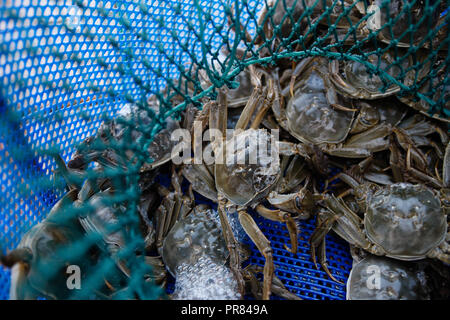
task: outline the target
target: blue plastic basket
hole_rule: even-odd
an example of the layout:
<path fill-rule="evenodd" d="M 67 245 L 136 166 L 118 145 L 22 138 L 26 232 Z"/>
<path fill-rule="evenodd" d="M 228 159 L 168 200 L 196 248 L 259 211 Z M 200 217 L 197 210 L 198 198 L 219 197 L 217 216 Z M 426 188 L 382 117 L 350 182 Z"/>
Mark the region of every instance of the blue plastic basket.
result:
<path fill-rule="evenodd" d="M 53 146 L 59 146 L 63 151 L 63 160 L 69 160 L 79 142 L 96 132 L 104 114 L 114 116 L 118 109 L 127 101 L 127 97 L 139 98 L 141 93 L 131 74 L 102 69 L 101 64 L 112 66 L 123 64 L 151 85 L 152 90 L 157 91 L 164 87 L 165 81 L 144 67 L 141 61 L 146 60 L 161 70 L 165 77 L 177 78 L 179 72 L 157 48 L 161 45 L 172 52 L 177 61 L 189 63 L 190 57 L 180 49 L 180 43 L 186 43 L 197 56 L 201 56 L 201 48 L 196 43 L 194 34 L 186 24 L 187 18 L 196 25 L 196 10 L 191 0 L 180 0 L 177 12 L 167 5 L 169 1 L 147 1 L 148 14 L 142 14 L 142 1 L 23 0 L 3 3 L 0 8 L 0 237 L 1 249 L 5 251 L 16 247 L 24 233 L 44 218 L 49 209 L 62 195 L 62 191 L 51 185 L 41 187 L 50 175 L 53 163 L 50 159 L 40 156 L 38 151 Z M 272 243 L 275 255 L 276 274 L 291 291 L 306 299 L 345 299 L 345 286 L 335 283 L 321 270 L 317 270 L 310 259 L 307 241 L 313 229 L 313 222 L 304 222 L 299 237 L 299 253 L 294 255 L 284 250 L 282 244 L 290 241 L 283 225 L 259 218 L 255 219 Z M 330 270 L 340 280 L 345 282 L 351 267 L 351 260 L 346 243 L 329 235 L 327 245 Z M 201 7 L 209 8 L 216 25 L 226 23 L 221 0 L 199 0 Z M 0 299 L 9 299 L 10 272 L 0 267 Z M 138 59 L 129 62 L 124 51 L 117 51 L 111 44 L 111 39 L 124 48 L 130 48 Z M 263 265 L 264 260 L 253 245 L 252 263 Z M 218 47 L 223 39 L 217 35 L 209 39 L 212 47 Z M 265 1 L 249 0 L 248 7 L 252 8 L 261 7 Z M 96 40 L 92 41 L 79 31 L 87 29 L 96 35 Z M 205 28 L 205 36 L 213 35 L 214 25 L 209 23 Z M 150 38 L 145 43 L 135 35 L 142 31 Z M 177 31 L 179 43 L 169 36 L 172 29 Z M 103 93 L 111 88 L 116 93 L 115 98 Z M 19 157 L 15 151 L 18 147 L 23 156 Z M 254 25 L 248 24 L 248 31 L 254 30 Z M 107 15 L 100 14 L 100 7 Z"/>

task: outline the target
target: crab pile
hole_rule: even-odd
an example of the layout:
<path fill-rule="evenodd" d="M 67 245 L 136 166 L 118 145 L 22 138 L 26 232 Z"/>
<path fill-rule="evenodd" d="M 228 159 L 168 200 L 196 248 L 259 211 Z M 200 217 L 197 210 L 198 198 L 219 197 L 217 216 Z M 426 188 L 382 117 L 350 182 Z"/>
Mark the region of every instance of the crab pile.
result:
<path fill-rule="evenodd" d="M 218 88 L 217 99 L 205 98 L 199 108 L 188 105 L 178 120 L 168 118 L 165 128 L 155 135 L 148 147 L 148 161 L 141 166 L 139 174 L 140 199 L 136 210 L 141 227 L 137 230 L 110 227 L 117 224 L 118 216 L 127 211 L 127 203 L 110 205 L 107 199 L 115 194 L 115 178 L 82 179 L 87 170 L 106 172 L 109 168 L 125 167 L 133 158 L 133 151 L 121 156 L 111 148 L 100 150 L 95 145 L 121 142 L 126 137 L 142 139 L 141 130 L 124 125 L 123 120 L 145 126 L 152 122 L 152 113 L 131 105 L 123 106 L 117 120 L 104 123 L 96 135 L 85 140 L 67 164 L 58 156 L 58 174 L 66 178 L 69 191 L 52 209 L 46 219 L 25 235 L 17 248 L 2 258 L 2 264 L 13 268 L 14 282 L 11 288 L 11 298 L 69 298 L 71 293 L 65 286 L 65 275 L 55 271 L 50 280 L 43 281 L 36 266 L 53 259 L 55 250 L 92 234 L 102 234 L 87 256 L 60 265 L 75 264 L 91 270 L 102 256 L 112 257 L 116 266 L 91 297 L 109 299 L 121 296 L 127 279 L 132 276 L 127 261 L 117 253 L 127 248 L 127 233 L 139 233 L 145 241 L 144 251 L 136 253 L 151 267 L 151 272 L 143 275 L 143 280 L 165 288 L 169 272 L 176 279 L 184 272 L 185 279 L 205 262 L 214 271 L 206 276 L 226 275 L 226 279 L 214 279 L 207 295 L 198 294 L 190 297 L 208 296 L 215 299 L 242 298 L 249 292 L 259 299 L 269 299 L 272 294 L 288 299 L 297 299 L 274 274 L 274 259 L 271 243 L 255 222 L 254 214 L 284 224 L 291 237 L 285 248 L 294 254 L 298 251 L 299 220 L 315 219 L 316 228 L 309 240 L 312 261 L 337 282 L 327 265 L 325 237 L 331 231 L 349 243 L 354 263 L 347 285 L 347 299 L 449 299 L 450 287 L 450 148 L 448 130 L 448 83 L 435 92 L 436 96 L 444 94 L 445 102 L 442 112 L 429 115 L 429 103 L 401 93 L 401 86 L 394 84 L 387 86 L 381 76 L 370 73 L 366 65 L 356 60 L 334 60 L 320 55 L 295 60 L 281 59 L 274 65 L 250 64 L 237 77 L 239 88 Z M 402 70 L 408 70 L 403 79 L 406 86 L 425 77 L 430 69 L 426 61 L 428 46 L 435 41 L 423 42 L 428 26 L 421 25 L 413 35 L 405 35 L 410 22 L 399 19 L 390 32 L 385 29 L 377 33 L 377 46 L 387 48 L 381 55 L 369 55 L 369 62 L 395 79 Z M 328 22 L 336 26 L 337 39 L 346 38 L 349 20 L 339 18 L 344 9 L 350 11 L 349 19 L 355 24 L 365 16 L 367 8 L 346 0 L 333 7 Z M 281 20 L 287 10 L 281 4 L 273 12 L 272 23 L 279 26 L 280 35 L 272 41 L 272 50 L 285 43 L 293 27 L 288 20 Z M 192 134 L 197 130 L 201 133 L 182 146 L 195 150 L 181 161 L 177 161 L 179 143 L 172 138 L 175 131 L 183 129 Z M 263 268 L 249 264 L 243 267 L 250 254 L 243 240 L 249 237 L 266 260 Z M 425 93 L 431 82 L 440 82 L 445 75 L 447 51 L 442 51 L 435 78 L 425 81 L 418 91 Z M 91 209 L 61 224 L 57 218 L 68 206 Z M 396 55 L 417 44 L 422 45 L 415 55 L 402 60 L 404 65 L 390 67 Z M 258 20 L 268 39 L 276 32 L 265 17 L 266 9 Z M 362 38 L 379 25 L 360 23 L 355 35 Z M 296 1 L 293 18 L 299 20 L 308 1 Z M 189 298 L 188 287 L 178 288 L 171 297 Z M 148 108 L 157 112 L 160 106 L 156 97 L 148 99 Z M 392 15 L 401 8 L 405 1 L 392 1 Z M 441 22 L 437 6 L 431 21 L 434 27 Z M 411 66 L 422 58 L 424 67 L 417 73 Z M 325 0 L 313 10 L 318 18 L 324 10 Z M 170 177 L 170 185 L 165 185 L 157 178 L 162 174 Z M 422 14 L 418 0 L 414 12 L 413 18 L 418 19 Z M 329 25 L 319 19 L 319 29 L 325 32 Z M 380 20 L 382 25 L 388 18 L 382 10 Z M 388 44 L 403 34 L 395 47 Z M 367 45 L 363 50 L 374 52 L 374 45 Z M 199 159 L 194 155 L 199 149 L 204 156 Z M 269 55 L 270 50 L 260 50 L 261 56 Z M 254 41 L 257 46 L 263 42 L 258 37 Z M 263 281 L 258 280 L 257 273 L 263 273 Z"/>

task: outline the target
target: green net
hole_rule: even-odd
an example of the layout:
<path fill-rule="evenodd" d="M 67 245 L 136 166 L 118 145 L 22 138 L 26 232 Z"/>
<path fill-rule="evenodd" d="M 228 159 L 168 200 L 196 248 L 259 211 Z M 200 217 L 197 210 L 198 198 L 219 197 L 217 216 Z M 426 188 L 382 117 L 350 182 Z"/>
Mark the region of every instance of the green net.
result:
<path fill-rule="evenodd" d="M 152 149 L 170 122 L 180 120 L 188 106 L 201 109 L 207 99 L 216 99 L 220 87 L 237 88 L 239 84 L 237 76 L 251 64 L 264 67 L 295 66 L 307 57 L 324 56 L 334 86 L 339 93 L 352 98 L 373 99 L 394 95 L 409 106 L 439 120 L 449 121 L 449 16 L 446 12 L 450 2 L 430 0 L 402 1 L 299 0 L 253 1 L 194 1 L 190 3 L 165 1 L 149 4 L 139 1 L 78 1 L 48 1 L 40 5 L 25 3 L 18 6 L 7 3 L 1 9 L 1 33 L 0 58 L 4 79 L 1 89 L 2 161 L 13 158 L 27 168 L 43 166 L 43 170 L 26 169 L 19 177 L 17 193 L 21 199 L 44 198 L 48 201 L 35 208 L 45 220 L 27 233 L 18 246 L 6 232 L 1 244 L 9 249 L 18 248 L 17 259 L 28 263 L 27 277 L 21 280 L 16 293 L 18 298 L 128 298 L 153 299 L 165 296 L 157 273 L 158 264 L 146 258 L 146 230 L 142 230 L 142 213 L 149 205 L 141 202 L 141 195 L 147 192 L 156 174 L 151 163 L 164 160 L 164 151 Z M 83 269 L 81 290 L 67 290 L 66 269 L 73 264 Z M 19 130 L 25 131 L 29 141 L 15 140 L 5 148 L 7 138 Z M 73 133 L 65 142 L 61 129 L 75 125 Z M 108 105 L 102 112 L 91 112 L 97 105 Z M 29 228 L 23 223 L 17 233 L 23 234 Z M 89 130 L 82 131 L 75 123 L 83 123 Z M 126 103 L 132 107 L 128 113 L 121 110 Z M 58 132 L 49 138 L 45 128 Z M 43 131 L 44 136 L 33 137 L 37 131 Z M 72 158 L 68 168 L 63 162 Z M 36 67 L 31 73 L 28 63 Z"/>

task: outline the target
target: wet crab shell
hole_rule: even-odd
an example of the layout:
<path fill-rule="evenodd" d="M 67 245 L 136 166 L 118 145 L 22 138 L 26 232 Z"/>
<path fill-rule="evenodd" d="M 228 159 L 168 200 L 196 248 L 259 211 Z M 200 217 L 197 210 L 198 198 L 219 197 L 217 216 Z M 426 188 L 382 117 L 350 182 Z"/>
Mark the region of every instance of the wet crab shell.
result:
<path fill-rule="evenodd" d="M 89 259 L 80 259 L 69 261 L 62 257 L 61 250 L 68 248 L 76 241 L 82 239 L 83 235 L 77 227 L 60 226 L 55 224 L 44 221 L 33 228 L 22 239 L 18 248 L 28 248 L 32 254 L 33 258 L 26 270 L 26 283 L 17 285 L 14 282 L 20 282 L 15 275 L 18 271 L 13 268 L 12 272 L 13 278 L 13 283 L 10 293 L 12 299 L 27 297 L 34 294 L 51 299 L 68 299 L 72 293 L 67 289 L 66 282 L 67 278 L 64 276 L 64 272 L 69 265 L 75 264 L 86 270 L 91 262 Z M 57 269 L 59 271 L 49 275 L 42 275 L 42 263 Z"/>
<path fill-rule="evenodd" d="M 17 248 L 27 248 L 32 256 L 31 260 L 25 268 L 21 269 L 21 265 L 17 265 L 12 268 L 12 279 L 10 291 L 10 299 L 27 299 L 40 297 L 44 297 L 50 299 L 67 299 L 74 293 L 66 287 L 67 276 L 65 272 L 68 265 L 77 265 L 83 270 L 82 277 L 84 278 L 85 271 L 89 270 L 95 263 L 91 256 L 87 254 L 79 257 L 66 258 L 63 253 L 75 243 L 84 237 L 84 232 L 74 219 L 66 215 L 65 207 L 71 205 L 75 199 L 77 194 L 76 190 L 72 190 L 65 195 L 51 210 L 46 219 L 36 225 L 27 232 L 22 238 Z M 50 272 L 43 274 L 43 265 L 47 266 L 48 270 L 55 270 L 55 272 Z M 20 275 L 23 271 L 26 275 Z"/>
<path fill-rule="evenodd" d="M 355 87 L 359 86 L 364 89 L 372 93 L 378 93 L 383 84 L 382 80 L 376 75 L 372 75 L 367 72 L 367 68 L 361 63 L 352 61 L 345 65 L 344 70 L 346 76 L 348 81 L 354 85 Z M 383 71 L 388 67 L 388 63 L 385 59 L 381 59 L 380 63 L 380 67 Z M 378 59 L 375 55 L 370 57 L 374 59 Z M 377 63 L 374 60 L 373 64 Z"/>
<path fill-rule="evenodd" d="M 382 0 L 375 0 L 374 4 L 380 11 L 379 23 L 374 30 L 381 29 L 377 37 L 382 41 L 389 44 L 395 38 L 397 47 L 408 47 L 412 44 L 417 46 L 426 37 L 429 32 L 435 28 L 439 20 L 441 9 L 439 5 L 434 7 L 434 10 L 426 11 L 431 8 L 426 6 L 426 1 L 422 0 L 415 1 L 395 0 L 386 1 Z M 435 0 L 429 0 L 429 6 L 434 5 L 439 1 Z M 413 32 L 409 31 L 412 27 Z"/>
<path fill-rule="evenodd" d="M 269 5 L 274 12 L 272 14 L 272 19 L 267 19 L 265 29 L 269 24 L 272 20 L 273 26 L 279 26 L 280 28 L 279 38 L 285 38 L 289 36 L 293 30 L 294 22 L 300 23 L 304 23 L 305 18 L 300 21 L 298 20 L 302 15 L 304 11 L 303 1 L 287 0 L 284 2 L 276 2 L 274 1 Z M 284 18 L 289 10 L 290 15 L 289 18 L 285 19 Z M 265 15 L 261 17 L 265 18 Z M 309 4 L 309 1 L 306 2 Z"/>
<path fill-rule="evenodd" d="M 384 257 L 373 256 L 369 256 L 353 265 L 347 284 L 347 300 L 415 300 L 430 299 L 424 287 L 425 278 L 422 272 L 415 271 L 411 266 L 404 265 L 405 263 Z"/>
<path fill-rule="evenodd" d="M 387 51 L 382 54 L 368 52 L 366 61 L 346 61 L 330 60 L 329 65 L 330 79 L 339 93 L 345 96 L 356 99 L 365 99 L 372 100 L 390 96 L 400 92 L 401 88 L 390 79 L 393 78 L 407 86 L 413 85 L 415 81 L 415 73 L 411 71 L 411 67 L 414 63 L 414 58 L 421 60 L 427 57 L 422 54 L 412 55 L 404 54 L 403 61 L 399 64 L 394 63 L 398 56 L 396 52 Z M 420 79 L 428 73 L 430 64 L 425 62 L 425 66 L 420 71 L 418 77 Z M 371 69 L 368 65 L 372 65 Z"/>
<path fill-rule="evenodd" d="M 352 125 L 351 134 L 361 132 L 380 123 L 386 123 L 393 127 L 398 126 L 405 117 L 409 109 L 396 98 L 389 97 L 383 99 L 371 100 L 369 104 L 368 101 L 360 100 L 356 101 L 354 105 L 358 107 L 358 113 Z"/>
<path fill-rule="evenodd" d="M 110 247 L 110 250 L 114 251 L 119 249 L 125 247 L 125 234 L 124 230 L 120 230 L 112 232 L 107 230 L 115 225 L 119 224 L 119 220 L 117 216 L 118 210 L 105 204 L 104 201 L 107 197 L 104 192 L 93 195 L 89 200 L 89 204 L 95 208 L 94 210 L 90 210 L 86 216 L 80 216 L 78 219 L 80 223 L 86 232 L 91 233 L 101 234 L 105 245 Z M 80 206 L 83 205 L 77 202 L 76 205 Z"/>
<path fill-rule="evenodd" d="M 444 122 L 450 123 L 450 85 L 443 83 L 442 85 L 436 88 L 436 91 L 431 100 L 435 102 L 442 99 L 443 103 L 440 109 L 435 107 L 431 109 L 431 105 L 423 99 L 419 99 L 410 95 L 408 96 L 399 96 L 399 100 L 405 104 L 427 116 Z M 426 81 L 418 91 L 422 94 L 426 94 L 430 89 L 430 82 Z M 439 78 L 432 79 L 433 85 L 439 81 Z M 430 111 L 434 112 L 431 115 Z"/>
<path fill-rule="evenodd" d="M 103 124 L 103 130 L 108 129 L 112 131 L 112 134 L 116 140 L 125 142 L 126 137 L 129 133 L 133 142 L 143 138 L 142 129 L 148 127 L 152 124 L 153 116 L 148 110 L 140 109 L 137 105 L 131 104 L 125 104 L 120 110 L 118 114 L 118 118 L 109 124 Z M 163 164 L 169 161 L 171 156 L 171 151 L 177 142 L 171 140 L 171 136 L 172 132 L 180 128 L 179 122 L 170 117 L 165 120 L 165 127 L 155 134 L 147 150 L 149 158 L 142 166 L 141 171 L 145 171 Z M 160 113 L 160 109 L 159 102 L 154 98 L 149 100 L 148 107 L 157 114 Z M 133 151 L 127 149 L 127 157 L 130 161 L 135 156 Z M 128 122 L 128 124 L 123 124 L 120 120 Z M 135 126 L 130 126 L 131 122 Z"/>
<path fill-rule="evenodd" d="M 249 129 L 238 134 L 231 139 L 224 143 L 226 154 L 221 164 L 216 161 L 215 168 L 216 187 L 218 191 L 235 204 L 245 206 L 254 203 L 263 198 L 272 190 L 280 176 L 280 172 L 278 150 L 275 144 L 271 146 L 271 142 L 273 138 L 266 130 L 260 129 L 257 130 Z M 218 154 L 222 154 L 223 149 L 219 147 Z M 270 150 L 262 151 L 266 147 L 270 147 Z"/>
<path fill-rule="evenodd" d="M 208 257 L 214 261 L 217 265 L 224 265 L 227 257 L 227 248 L 222 235 L 220 227 L 216 222 L 210 208 L 204 205 L 199 205 L 186 217 L 175 224 L 164 240 L 162 253 L 162 257 L 167 269 L 173 276 L 177 276 L 177 268 L 183 264 L 193 265 L 202 257 Z"/>
<path fill-rule="evenodd" d="M 398 183 L 386 187 L 377 192 L 368 200 L 366 213 L 364 219 L 365 229 L 369 240 L 384 249 L 386 255 L 402 260 L 418 260 L 426 257 L 427 253 L 437 247 L 445 238 L 447 230 L 447 220 L 439 198 L 433 191 L 422 185 L 415 185 L 407 183 Z"/>
<path fill-rule="evenodd" d="M 354 115 L 354 112 L 337 110 L 331 106 L 327 98 L 327 86 L 331 86 L 326 78 L 326 69 L 323 74 L 319 69 L 314 69 L 306 73 L 306 77 L 302 75 L 301 85 L 295 92 L 293 96 L 289 101 L 286 107 L 286 123 L 288 131 L 296 138 L 303 142 L 316 144 L 327 143 L 338 143 L 344 141 L 350 130 Z M 327 63 L 322 59 L 318 59 L 319 68 L 321 68 L 320 63 Z"/>
<path fill-rule="evenodd" d="M 366 66 L 359 62 L 351 61 L 345 65 L 344 70 L 347 81 L 359 91 L 359 96 L 354 98 L 375 99 L 391 95 L 395 92 L 400 91 L 399 87 L 393 85 L 388 88 L 385 93 L 380 92 L 380 89 L 385 85 L 379 76 L 369 73 Z M 379 64 L 378 68 L 386 71 L 386 73 L 393 77 L 397 77 L 401 71 L 398 67 L 394 66 L 392 67 L 389 60 L 384 57 L 381 57 L 379 63 L 377 55 L 373 55 L 368 58 L 373 60 L 370 62 L 374 65 Z"/>
<path fill-rule="evenodd" d="M 397 51 L 391 50 L 380 54 L 367 47 L 367 57 L 360 61 L 343 61 L 331 60 L 329 64 L 330 78 L 336 88 L 342 95 L 357 99 L 365 99 L 372 100 L 390 96 L 401 92 L 402 88 L 397 82 L 401 82 L 405 86 L 412 86 L 429 74 L 430 71 L 433 67 L 433 63 L 427 59 L 427 55 L 422 51 L 412 54 L 408 53 L 405 49 Z M 418 72 L 414 71 L 419 64 L 421 66 Z"/>

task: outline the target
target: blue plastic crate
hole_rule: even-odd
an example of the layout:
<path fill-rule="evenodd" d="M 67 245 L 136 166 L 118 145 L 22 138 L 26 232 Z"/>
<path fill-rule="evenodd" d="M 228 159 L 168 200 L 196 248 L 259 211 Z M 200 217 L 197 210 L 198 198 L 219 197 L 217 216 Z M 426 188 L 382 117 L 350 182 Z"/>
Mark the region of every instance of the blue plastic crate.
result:
<path fill-rule="evenodd" d="M 54 165 L 51 159 L 40 155 L 39 150 L 55 146 L 61 148 L 63 160 L 69 160 L 79 142 L 95 133 L 104 115 L 114 116 L 129 96 L 137 100 L 142 93 L 131 74 L 139 75 L 156 92 L 165 86 L 164 77 L 177 78 L 179 70 L 169 61 L 173 58 L 180 63 L 188 63 L 192 58 L 180 48 L 186 44 L 198 58 L 203 50 L 196 39 L 195 26 L 199 25 L 196 9 L 192 0 L 177 1 L 176 11 L 172 1 L 147 1 L 144 7 L 140 1 L 23 0 L 3 3 L 0 10 L 0 236 L 2 250 L 10 250 L 17 246 L 22 235 L 41 220 L 63 192 L 47 182 Z M 309 256 L 308 238 L 313 228 L 313 222 L 303 222 L 298 255 L 293 255 L 282 248 L 288 237 L 283 225 L 256 217 L 257 222 L 274 245 L 276 272 L 289 289 L 306 299 L 345 299 L 345 287 L 330 280 L 324 272 L 315 268 Z M 344 283 L 352 266 L 347 245 L 342 241 L 329 236 L 327 244 L 330 269 Z M 222 0 L 199 0 L 200 5 L 210 11 L 215 21 L 204 26 L 205 36 L 212 48 L 219 48 L 223 41 L 222 37 L 213 32 L 217 26 L 226 23 Z M 0 299 L 7 299 L 11 274 L 0 266 Z M 147 69 L 142 61 L 148 61 L 165 76 L 161 78 Z M 261 8 L 264 1 L 251 0 L 246 2 L 249 9 Z M 264 261 L 253 246 L 254 255 L 250 262 L 262 265 Z M 173 54 L 169 57 L 159 53 L 158 49 L 160 45 Z M 253 20 L 246 26 L 250 33 L 255 29 Z M 128 59 L 126 49 L 132 50 L 134 58 Z M 149 39 L 144 42 L 140 36 L 143 31 Z M 17 158 L 15 149 L 20 149 L 23 156 Z M 118 72 L 116 66 L 122 66 L 127 72 Z M 113 42 L 120 44 L 121 51 L 114 48 Z M 95 35 L 94 41 L 88 37 L 89 32 Z M 174 29 L 177 33 L 177 42 L 172 35 Z M 115 95 L 107 94 L 112 89 Z M 195 27 L 190 29 L 188 21 Z"/>

